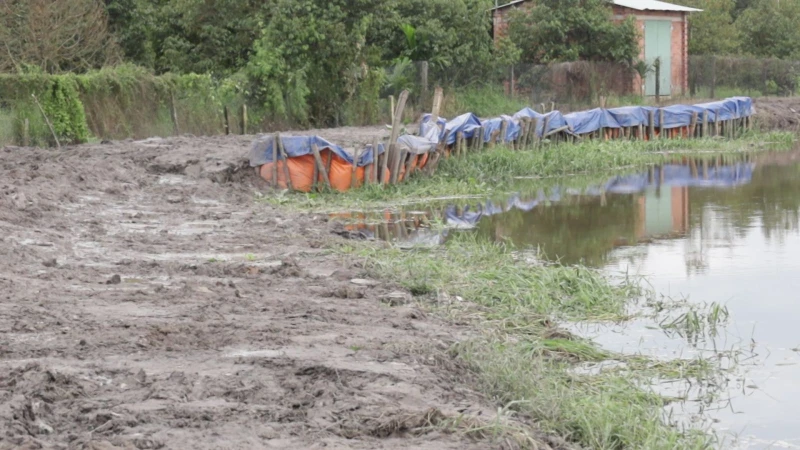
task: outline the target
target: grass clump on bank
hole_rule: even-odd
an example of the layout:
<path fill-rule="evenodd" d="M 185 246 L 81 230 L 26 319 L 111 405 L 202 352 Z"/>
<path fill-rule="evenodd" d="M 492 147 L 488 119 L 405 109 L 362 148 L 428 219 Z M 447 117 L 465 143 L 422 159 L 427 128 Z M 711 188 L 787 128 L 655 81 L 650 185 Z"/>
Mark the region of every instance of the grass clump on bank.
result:
<path fill-rule="evenodd" d="M 407 181 L 391 186 L 368 185 L 344 194 L 335 192 L 285 195 L 271 200 L 277 203 L 316 209 L 368 208 L 412 202 L 417 203 L 443 198 L 473 196 L 489 197 L 495 194 L 503 194 L 522 189 L 536 189 L 554 185 L 554 178 L 579 175 L 599 181 L 622 171 L 640 171 L 649 165 L 665 163 L 687 156 L 714 157 L 720 154 L 735 154 L 772 150 L 786 150 L 792 148 L 795 134 L 784 132 L 754 133 L 733 141 L 713 139 L 638 141 L 615 140 L 611 141 L 587 141 L 575 144 L 565 143 L 530 150 L 516 151 L 504 146 L 484 150 L 464 157 L 442 159 L 435 176 L 413 176 Z"/>
<path fill-rule="evenodd" d="M 596 375 L 582 375 L 574 370 L 577 364 L 611 359 L 624 361 L 630 370 L 664 374 L 685 373 L 686 362 L 667 363 L 613 354 L 559 329 L 555 320 L 620 320 L 625 318 L 627 305 L 643 293 L 638 284 L 629 280 L 613 283 L 598 272 L 580 266 L 534 265 L 505 245 L 483 242 L 468 234 L 458 234 L 450 238 L 445 246 L 431 249 L 379 249 L 369 246 L 359 246 L 342 249 L 348 256 L 361 259 L 372 277 L 396 281 L 416 295 L 432 300 L 436 312 L 458 323 L 468 323 L 478 331 L 475 338 L 455 345 L 451 352 L 475 373 L 481 390 L 498 404 L 534 421 L 543 431 L 560 435 L 587 448 L 600 449 L 644 448 L 652 449 L 707 448 L 712 437 L 698 432 L 682 432 L 665 422 L 662 412 L 667 400 L 636 386 L 637 379 L 624 372 L 606 371 Z M 707 372 L 698 368 L 691 375 L 701 377 Z"/>

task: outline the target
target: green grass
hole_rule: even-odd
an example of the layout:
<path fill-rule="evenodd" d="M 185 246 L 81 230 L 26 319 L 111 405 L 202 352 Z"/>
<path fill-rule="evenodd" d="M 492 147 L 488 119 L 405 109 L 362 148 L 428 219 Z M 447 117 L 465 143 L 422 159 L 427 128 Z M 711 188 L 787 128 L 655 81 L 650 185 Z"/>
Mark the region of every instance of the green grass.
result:
<path fill-rule="evenodd" d="M 712 443 L 712 436 L 697 432 L 682 432 L 664 421 L 663 408 L 668 400 L 641 388 L 641 376 L 704 379 L 713 367 L 702 362 L 680 360 L 665 362 L 614 354 L 559 329 L 555 320 L 623 320 L 626 316 L 626 306 L 641 296 L 642 290 L 636 281 L 624 280 L 614 283 L 596 271 L 578 266 L 533 265 L 524 261 L 508 246 L 484 242 L 469 234 L 459 234 L 450 239 L 445 246 L 432 249 L 379 249 L 363 244 L 338 249 L 348 257 L 358 260 L 373 277 L 395 281 L 425 300 L 435 313 L 461 324 L 468 324 L 478 330 L 477 337 L 454 346 L 450 352 L 476 373 L 479 388 L 495 402 L 535 421 L 544 431 L 560 435 L 587 448 L 600 449 L 645 448 L 651 449 L 706 448 Z M 592 375 L 582 375 L 572 370 L 580 363 L 604 361 L 610 359 L 625 362 L 625 370 L 605 371 Z"/>
<path fill-rule="evenodd" d="M 569 182 L 586 185 L 606 180 L 608 176 L 625 171 L 639 171 L 649 165 L 663 163 L 685 156 L 715 156 L 719 154 L 740 154 L 744 152 L 791 149 L 794 143 L 794 134 L 783 132 L 759 133 L 755 132 L 736 140 L 709 139 L 679 140 L 661 140 L 648 142 L 619 140 L 607 141 L 587 141 L 575 144 L 565 143 L 531 150 L 517 151 L 502 146 L 458 158 L 454 157 L 442 160 L 434 177 L 414 176 L 407 181 L 393 186 L 368 185 L 344 194 L 335 192 L 311 193 L 286 193 L 275 196 L 262 197 L 264 201 L 300 208 L 331 211 L 346 209 L 365 209 L 414 203 L 423 203 L 438 199 L 469 196 L 489 197 L 524 190 L 534 190 L 555 184 L 558 178 L 581 176 Z"/>
<path fill-rule="evenodd" d="M 502 86 L 463 87 L 447 94 L 440 114 L 445 117 L 452 117 L 469 112 L 481 117 L 492 117 L 504 114 L 512 114 L 528 106 L 530 102 L 524 97 L 513 99 L 506 95 Z"/>
<path fill-rule="evenodd" d="M 14 142 L 14 120 L 13 116 L 10 112 L 0 108 L 0 146 L 8 145 L 12 145 Z"/>

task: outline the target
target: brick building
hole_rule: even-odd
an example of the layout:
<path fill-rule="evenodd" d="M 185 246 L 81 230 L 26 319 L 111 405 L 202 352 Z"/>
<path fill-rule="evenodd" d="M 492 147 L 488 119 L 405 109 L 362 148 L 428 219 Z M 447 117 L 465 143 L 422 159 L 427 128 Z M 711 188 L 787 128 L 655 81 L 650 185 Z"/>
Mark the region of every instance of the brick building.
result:
<path fill-rule="evenodd" d="M 635 18 L 637 28 L 640 32 L 640 58 L 650 64 L 657 58 L 661 58 L 660 94 L 665 96 L 676 95 L 684 95 L 688 89 L 688 13 L 701 11 L 701 10 L 655 0 L 608 0 L 613 12 L 614 20 L 621 21 L 631 16 Z M 516 8 L 533 5 L 536 0 L 517 0 L 493 8 L 493 33 L 495 39 L 505 34 L 507 27 L 506 21 L 508 12 Z M 651 73 L 643 80 L 637 76 L 633 80 L 632 92 L 655 96 L 655 74 Z"/>

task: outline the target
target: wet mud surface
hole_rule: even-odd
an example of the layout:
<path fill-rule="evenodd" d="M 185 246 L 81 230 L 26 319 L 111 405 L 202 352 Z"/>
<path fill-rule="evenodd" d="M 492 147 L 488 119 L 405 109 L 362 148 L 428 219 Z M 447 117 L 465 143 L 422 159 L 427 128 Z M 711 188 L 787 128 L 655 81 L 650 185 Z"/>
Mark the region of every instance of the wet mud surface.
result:
<path fill-rule="evenodd" d="M 427 316 L 393 286 L 367 279 L 357 262 L 346 262 L 325 248 L 337 236 L 324 215 L 294 215 L 255 201 L 255 192 L 263 189 L 246 159 L 251 137 L 184 137 L 72 147 L 61 151 L 8 147 L 0 150 L 0 448 L 182 449 L 243 448 L 500 448 L 502 444 L 442 430 L 438 425 L 460 415 L 493 421 L 497 407 L 468 388 L 470 376 L 444 352 L 452 342 L 468 337 L 467 331 Z"/>

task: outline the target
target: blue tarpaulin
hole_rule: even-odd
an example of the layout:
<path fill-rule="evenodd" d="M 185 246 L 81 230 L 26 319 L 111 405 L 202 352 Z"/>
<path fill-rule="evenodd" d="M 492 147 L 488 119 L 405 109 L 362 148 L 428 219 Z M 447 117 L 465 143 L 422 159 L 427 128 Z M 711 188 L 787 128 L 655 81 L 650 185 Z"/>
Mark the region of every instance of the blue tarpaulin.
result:
<path fill-rule="evenodd" d="M 313 153 L 312 147 L 315 143 L 320 152 L 326 149 L 331 151 L 352 165 L 353 163 L 353 155 L 351 155 L 341 147 L 330 142 L 318 136 L 282 136 L 281 140 L 285 153 L 289 158 L 305 156 Z M 272 163 L 273 146 L 275 142 L 274 136 L 270 135 L 266 135 L 260 137 L 254 141 L 251 147 L 250 158 L 250 163 L 253 168 L 264 164 Z M 374 152 L 370 144 L 366 149 L 359 154 L 358 166 L 365 166 L 372 163 L 374 158 Z M 384 144 L 378 144 L 378 154 L 384 153 Z M 279 160 L 283 159 L 278 155 Z"/>
<path fill-rule="evenodd" d="M 440 117 L 438 123 L 441 129 L 440 140 L 448 130 L 447 145 L 455 144 L 457 131 L 463 132 L 465 138 L 472 138 L 476 129 L 484 127 L 483 139 L 488 143 L 494 133 L 503 128 L 503 122 L 507 123 L 505 136 L 498 137 L 503 142 L 515 141 L 521 134 L 521 119 L 536 119 L 537 123 L 536 135 L 540 136 L 568 126 L 567 132 L 573 134 L 587 134 L 606 128 L 649 126 L 651 111 L 653 118 L 653 126 L 668 129 L 687 127 L 691 125 L 693 115 L 697 112 L 697 124 L 701 124 L 705 113 L 710 123 L 748 117 L 753 114 L 752 100 L 748 97 L 734 97 L 725 100 L 695 105 L 673 105 L 660 108 L 645 106 L 635 106 L 606 109 L 598 108 L 587 111 L 575 112 L 563 115 L 558 110 L 543 114 L 528 108 L 524 108 L 512 116 L 503 116 L 481 120 L 473 114 L 465 114 L 449 121 Z M 421 129 L 423 133 L 430 125 L 430 115 L 424 115 Z M 660 124 L 663 115 L 664 125 Z M 547 121 L 547 130 L 543 128 Z"/>

